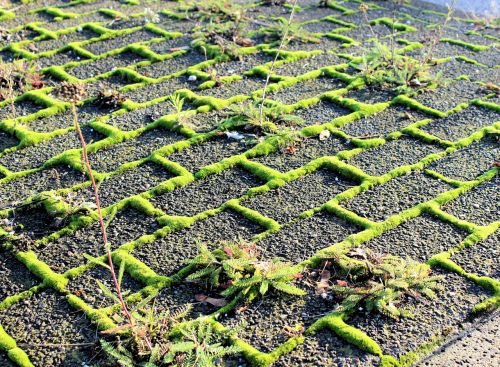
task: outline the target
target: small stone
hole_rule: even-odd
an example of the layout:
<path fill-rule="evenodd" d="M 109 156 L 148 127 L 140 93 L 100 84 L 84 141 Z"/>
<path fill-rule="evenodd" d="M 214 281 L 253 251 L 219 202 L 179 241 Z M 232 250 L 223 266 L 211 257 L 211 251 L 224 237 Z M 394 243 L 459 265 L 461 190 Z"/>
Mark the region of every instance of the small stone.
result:
<path fill-rule="evenodd" d="M 188 77 L 188 80 L 189 82 L 193 82 L 197 80 L 197 79 L 196 75 L 191 75 Z"/>

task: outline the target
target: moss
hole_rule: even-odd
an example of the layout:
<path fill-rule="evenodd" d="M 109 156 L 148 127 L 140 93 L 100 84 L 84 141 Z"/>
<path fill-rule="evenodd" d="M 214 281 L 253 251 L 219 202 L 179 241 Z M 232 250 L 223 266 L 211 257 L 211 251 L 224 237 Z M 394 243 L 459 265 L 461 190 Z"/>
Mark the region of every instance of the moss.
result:
<path fill-rule="evenodd" d="M 56 273 L 52 271 L 48 265 L 38 259 L 35 253 L 31 251 L 27 252 L 18 252 L 15 257 L 22 262 L 30 271 L 38 277 L 43 280 L 43 283 L 59 291 L 63 291 L 68 281 L 65 277 Z"/>
<path fill-rule="evenodd" d="M 345 323 L 344 321 L 347 316 L 342 313 L 331 313 L 319 319 L 307 330 L 307 334 L 311 334 L 323 329 L 328 328 L 340 337 L 364 351 L 375 355 L 382 356 L 383 354 L 379 345 L 372 339 L 362 331 Z"/>
<path fill-rule="evenodd" d="M 455 39 L 444 37 L 439 41 L 461 46 L 471 50 L 475 52 L 485 51 L 485 50 L 489 49 L 489 46 L 481 45 L 474 44 Z"/>

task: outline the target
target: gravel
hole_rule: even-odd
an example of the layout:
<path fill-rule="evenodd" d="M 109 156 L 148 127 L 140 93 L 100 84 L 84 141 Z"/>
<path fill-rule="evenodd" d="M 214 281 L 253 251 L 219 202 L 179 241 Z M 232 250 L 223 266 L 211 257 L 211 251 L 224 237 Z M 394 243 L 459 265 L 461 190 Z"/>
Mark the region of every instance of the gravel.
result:
<path fill-rule="evenodd" d="M 373 239 L 363 244 L 365 246 L 381 254 L 387 254 L 399 256 L 403 258 L 411 258 L 420 262 L 427 262 L 431 256 L 451 249 L 459 244 L 468 234 L 467 232 L 446 222 L 444 222 L 428 214 L 424 214 L 409 220 Z"/>
<path fill-rule="evenodd" d="M 415 164 L 427 156 L 442 151 L 442 149 L 436 146 L 424 143 L 414 138 L 404 136 L 398 139 L 389 141 L 380 146 L 366 150 L 350 159 L 346 162 L 352 165 L 356 166 L 361 169 L 367 174 L 375 176 L 380 176 L 402 165 L 408 165 Z"/>
<path fill-rule="evenodd" d="M 166 213 L 170 215 L 178 215 L 191 216 L 207 210 L 217 208 L 229 199 L 236 198 L 243 196 L 250 188 L 262 185 L 263 181 L 241 168 L 235 167 L 236 168 L 227 169 L 218 174 L 213 174 L 170 192 L 165 193 L 150 200 L 156 207 L 161 209 Z"/>
<path fill-rule="evenodd" d="M 293 154 L 286 149 L 281 149 L 274 153 L 264 156 L 254 158 L 253 161 L 264 164 L 272 168 L 282 172 L 286 172 L 300 167 L 318 158 L 326 156 L 334 156 L 341 151 L 353 149 L 353 145 L 340 138 L 332 136 L 325 140 L 320 140 L 314 137 L 304 139 L 295 145 L 296 150 Z"/>
<path fill-rule="evenodd" d="M 256 210 L 263 214 L 276 220 L 281 224 L 287 223 L 298 216 L 305 211 L 324 204 L 338 194 L 346 190 L 355 184 L 355 183 L 325 168 L 321 168 L 312 173 L 298 178 L 288 183 L 284 186 L 271 190 L 263 194 L 255 196 L 241 203 L 251 209 Z"/>
<path fill-rule="evenodd" d="M 380 221 L 388 218 L 389 216 L 397 214 L 418 204 L 432 199 L 439 194 L 452 189 L 450 185 L 444 183 L 416 171 L 406 175 L 397 177 L 381 185 L 375 186 L 359 194 L 353 198 L 341 203 L 343 207 L 371 220 Z"/>
<path fill-rule="evenodd" d="M 218 214 L 199 221 L 190 227 L 173 232 L 164 237 L 158 239 L 154 242 L 135 249 L 132 254 L 159 274 L 164 275 L 171 276 L 186 265 L 184 260 L 196 257 L 198 253 L 198 245 L 203 243 L 213 249 L 219 247 L 220 242 L 226 241 L 231 242 L 244 241 L 248 241 L 255 235 L 266 230 L 262 227 L 232 210 L 225 210 Z"/>
<path fill-rule="evenodd" d="M 499 176 L 495 176 L 492 180 L 484 182 L 466 193 L 451 201 L 443 205 L 443 210 L 460 218 L 480 225 L 487 225 L 498 220 L 500 198 L 500 194 L 498 189 L 500 181 Z"/>

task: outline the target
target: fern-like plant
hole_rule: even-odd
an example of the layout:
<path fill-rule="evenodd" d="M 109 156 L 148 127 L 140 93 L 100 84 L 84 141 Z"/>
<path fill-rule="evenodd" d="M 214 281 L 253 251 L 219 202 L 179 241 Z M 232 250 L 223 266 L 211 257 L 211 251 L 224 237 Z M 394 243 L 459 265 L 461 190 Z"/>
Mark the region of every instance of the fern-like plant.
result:
<path fill-rule="evenodd" d="M 294 280 L 300 277 L 301 268 L 279 260 L 262 261 L 258 259 L 258 253 L 254 244 L 236 244 L 226 243 L 222 249 L 217 249 L 211 252 L 205 245 L 200 245 L 200 254 L 188 263 L 195 265 L 195 271 L 186 278 L 192 281 L 201 281 L 206 280 L 208 284 L 214 287 L 225 286 L 225 290 L 221 292 L 221 296 L 228 297 L 241 293 L 250 300 L 257 296 L 266 294 L 271 288 L 286 293 L 299 296 L 306 295 L 304 291 L 291 284 Z"/>
<path fill-rule="evenodd" d="M 248 297 L 249 302 L 257 296 L 266 294 L 271 288 L 291 295 L 304 296 L 306 292 L 291 283 L 299 277 L 301 269 L 288 263 L 277 260 L 263 261 L 254 263 L 251 273 L 234 282 L 234 283 L 220 294 L 227 297 L 235 294 L 239 292 Z"/>
<path fill-rule="evenodd" d="M 443 277 L 437 276 L 431 276 L 431 270 L 429 266 L 412 260 L 389 255 L 380 255 L 368 249 L 362 248 L 354 248 L 348 255 L 342 255 L 332 259 L 337 265 L 342 264 L 344 268 L 344 273 L 349 274 L 346 281 L 341 280 L 330 287 L 333 292 L 343 300 L 339 311 L 351 312 L 362 305 L 369 311 L 376 310 L 392 318 L 411 317 L 411 312 L 398 306 L 406 295 L 418 299 L 424 296 L 430 299 L 435 297 L 435 290 L 440 288 L 438 281 Z"/>
<path fill-rule="evenodd" d="M 222 247 L 211 252 L 205 244 L 199 244 L 199 254 L 194 259 L 188 260 L 188 264 L 195 266 L 197 270 L 189 275 L 187 279 L 191 281 L 196 281 L 206 279 L 209 285 L 213 287 L 220 287 L 222 283 L 230 281 L 231 282 L 236 281 L 242 278 L 244 274 L 251 270 L 253 265 L 257 258 L 257 251 L 254 244 L 240 243 L 224 243 Z"/>

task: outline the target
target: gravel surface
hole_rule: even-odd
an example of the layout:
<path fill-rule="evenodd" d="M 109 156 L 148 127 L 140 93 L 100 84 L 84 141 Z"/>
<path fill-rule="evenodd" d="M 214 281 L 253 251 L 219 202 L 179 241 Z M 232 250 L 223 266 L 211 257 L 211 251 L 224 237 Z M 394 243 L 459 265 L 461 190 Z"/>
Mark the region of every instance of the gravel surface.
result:
<path fill-rule="evenodd" d="M 356 166 L 361 169 L 366 173 L 373 176 L 380 176 L 402 165 L 407 165 L 416 164 L 425 157 L 442 151 L 443 149 L 436 146 L 424 143 L 414 138 L 404 136 L 398 139 L 389 141 L 380 146 L 366 150 L 350 159 L 346 162 L 352 165 Z"/>
<path fill-rule="evenodd" d="M 478 186 L 461 196 L 447 203 L 443 207 L 444 210 L 462 219 L 481 225 L 487 225 L 498 220 L 500 198 L 500 194 L 498 190 L 500 179 L 497 175 L 492 180 L 484 182 Z"/>
<path fill-rule="evenodd" d="M 367 137 L 382 137 L 386 135 L 399 130 L 418 121 L 430 118 L 430 116 L 404 106 L 393 105 L 372 116 L 360 119 L 341 127 L 340 129 L 351 136 L 360 138 Z"/>
<path fill-rule="evenodd" d="M 409 220 L 395 228 L 365 243 L 365 246 L 381 254 L 387 254 L 396 255 L 404 258 L 408 257 L 421 262 L 427 262 L 432 255 L 446 251 L 458 245 L 469 233 L 450 224 L 442 221 L 427 214 L 423 215 Z"/>
<path fill-rule="evenodd" d="M 63 236 L 44 245 L 40 245 L 32 250 L 37 254 L 39 259 L 47 263 L 54 271 L 62 273 L 70 269 L 88 263 L 83 255 L 84 253 L 94 256 L 99 256 L 103 255 L 105 251 L 102 240 L 102 233 L 98 223 L 94 222 L 91 226 L 85 227 Z M 116 214 L 114 218 L 107 227 L 108 241 L 114 249 L 139 237 L 145 234 L 150 234 L 157 230 L 159 226 L 153 217 L 149 217 L 134 209 L 126 208 Z"/>
<path fill-rule="evenodd" d="M 75 149 L 80 148 L 80 144 L 75 132 L 72 131 L 55 137 L 51 139 L 19 150 L 13 153 L 0 158 L 0 164 L 15 172 L 41 167 L 47 160 L 60 154 L 69 149 Z M 105 136 L 93 130 L 92 128 L 83 126 L 82 131 L 83 135 L 87 143 L 96 142 L 106 137 Z"/>
<path fill-rule="evenodd" d="M 420 128 L 424 131 L 443 139 L 451 141 L 456 141 L 466 137 L 478 130 L 486 126 L 493 124 L 499 120 L 498 114 L 491 110 L 473 105 L 459 112 L 453 114 L 448 117 L 442 119 L 438 119 Z"/>
<path fill-rule="evenodd" d="M 198 245 L 203 243 L 212 248 L 217 248 L 221 242 L 226 241 L 232 242 L 249 240 L 255 235 L 265 230 L 264 228 L 235 212 L 231 210 L 226 210 L 214 216 L 198 221 L 192 226 L 188 228 L 173 232 L 164 237 L 157 239 L 154 243 L 148 244 L 134 250 L 132 254 L 151 268 L 162 275 L 172 275 L 183 267 L 185 259 L 194 258 L 198 253 Z M 169 256 L 165 256 L 168 252 Z"/>
<path fill-rule="evenodd" d="M 288 183 L 284 186 L 271 190 L 261 195 L 257 195 L 243 202 L 243 205 L 251 209 L 256 210 L 265 215 L 276 220 L 281 224 L 287 223 L 298 216 L 305 211 L 324 204 L 338 194 L 346 190 L 356 184 L 350 181 L 330 170 L 322 168 Z"/>
<path fill-rule="evenodd" d="M 500 160 L 500 149 L 498 143 L 498 136 L 487 136 L 481 140 L 473 143 L 466 147 L 458 150 L 448 156 L 441 159 L 426 167 L 450 178 L 465 181 L 472 180 L 491 168 L 492 164 Z"/>
<path fill-rule="evenodd" d="M 28 269 L 10 253 L 6 251 L 0 250 L 0 276 L 2 280 L 0 284 L 0 302 L 8 297 L 27 290 L 40 282 L 38 279 L 30 273 Z"/>
<path fill-rule="evenodd" d="M 326 211 L 321 211 L 306 219 L 291 223 L 283 228 L 279 231 L 270 235 L 257 243 L 259 247 L 267 257 L 280 257 L 296 263 L 306 259 L 314 255 L 317 251 L 334 244 L 342 241 L 349 235 L 362 229 Z"/>
<path fill-rule="evenodd" d="M 399 213 L 412 207 L 422 202 L 430 200 L 441 193 L 452 189 L 452 187 L 444 183 L 423 174 L 417 171 L 404 176 L 397 177 L 384 184 L 376 186 L 342 203 L 345 208 L 351 210 L 360 215 L 376 221 L 387 219 L 390 216 Z"/>
<path fill-rule="evenodd" d="M 30 196 L 40 192 L 71 187 L 86 180 L 84 175 L 65 166 L 54 166 L 28 175 L 14 181 L 9 182 L 0 186 L 0 209 L 6 208 L 15 204 Z"/>
<path fill-rule="evenodd" d="M 111 172 L 115 170 L 124 163 L 145 158 L 154 151 L 167 145 L 175 143 L 186 138 L 184 136 L 176 132 L 161 128 L 156 128 L 145 132 L 133 138 L 98 151 L 89 155 L 89 158 L 92 162 L 92 168 L 97 171 L 106 172 Z"/>
<path fill-rule="evenodd" d="M 165 212 L 170 215 L 178 215 L 191 216 L 202 212 L 209 209 L 215 209 L 231 198 L 236 198 L 244 195 L 250 188 L 262 185 L 264 182 L 242 168 L 236 167 L 235 168 L 227 169 L 218 174 L 211 175 L 170 192 L 165 193 L 150 200 L 154 205 Z"/>
<path fill-rule="evenodd" d="M 496 231 L 494 234 L 470 247 L 464 248 L 459 252 L 452 255 L 451 259 L 464 269 L 465 271 L 483 276 L 487 276 L 496 279 L 500 279 L 500 266 L 499 262 L 500 248 L 500 232 Z"/>
<path fill-rule="evenodd" d="M 341 151 L 353 149 L 354 146 L 340 138 L 332 136 L 325 140 L 320 140 L 317 138 L 307 138 L 302 140 L 295 145 L 296 150 L 293 154 L 289 149 L 284 148 L 268 155 L 254 158 L 253 161 L 261 163 L 281 172 L 286 172 L 300 167 L 315 159 L 326 156 L 334 156 Z"/>

